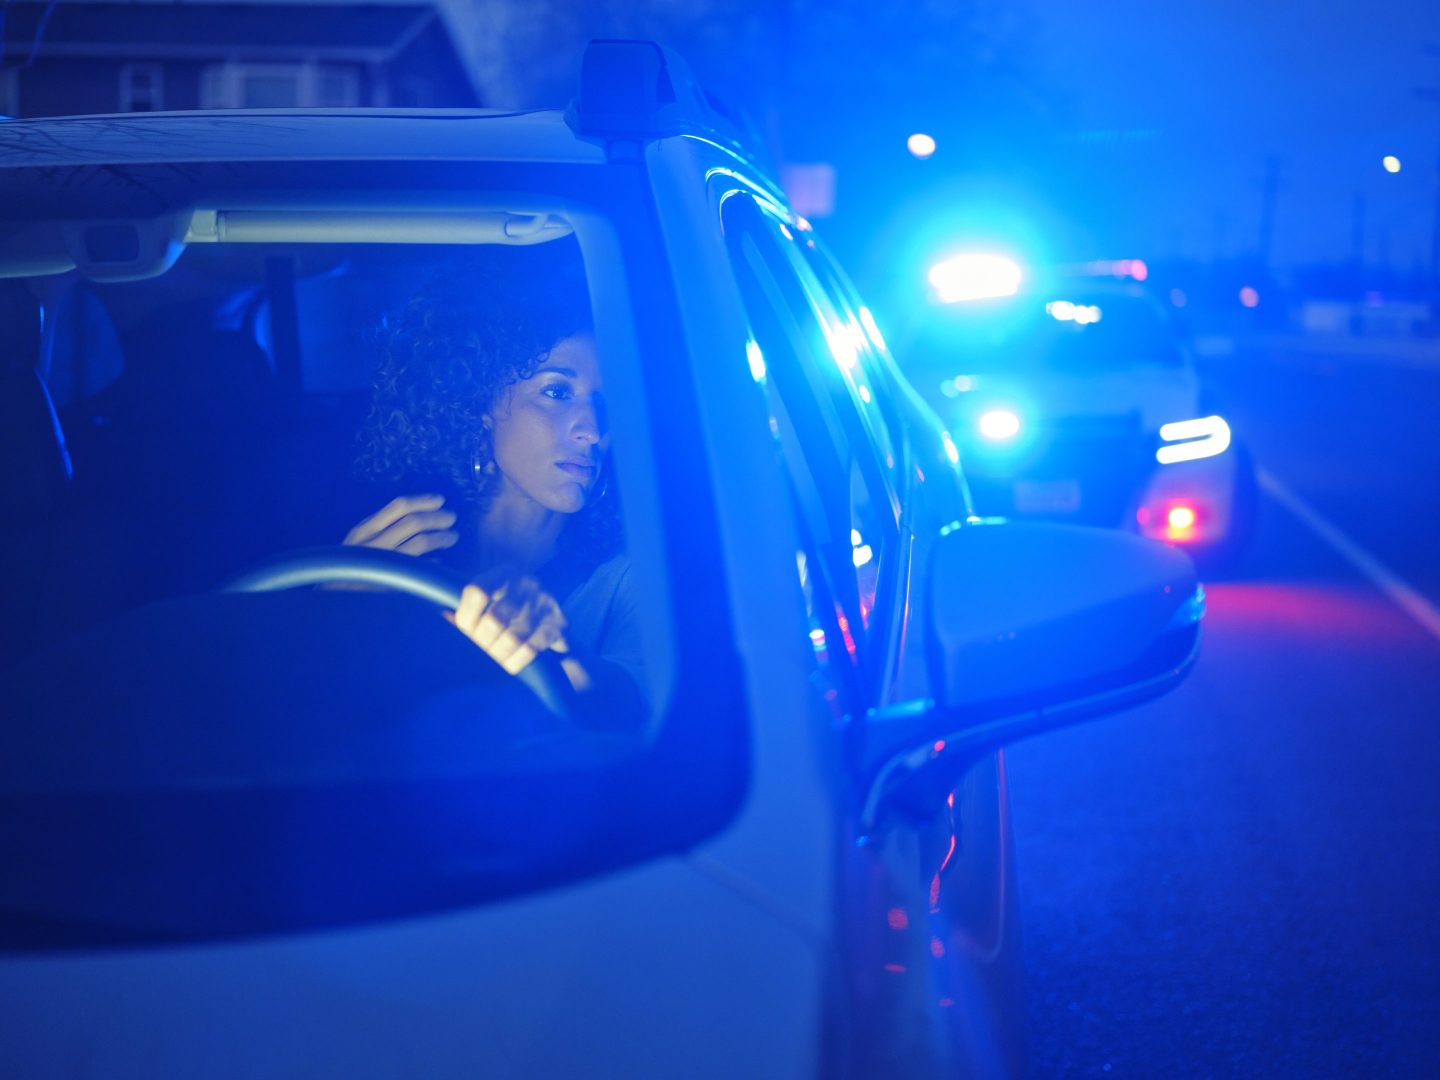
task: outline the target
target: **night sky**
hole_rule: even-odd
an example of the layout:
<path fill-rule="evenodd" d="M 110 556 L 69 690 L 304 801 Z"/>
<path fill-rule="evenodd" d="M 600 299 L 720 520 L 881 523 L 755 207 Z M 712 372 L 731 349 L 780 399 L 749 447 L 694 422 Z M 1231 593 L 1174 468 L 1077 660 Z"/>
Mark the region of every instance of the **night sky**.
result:
<path fill-rule="evenodd" d="M 1440 3 L 1397 0 L 1268 0 L 1260 5 L 1241 0 L 1102 0 L 1082 6 L 1039 0 L 916 3 L 892 10 L 856 0 L 794 0 L 775 6 L 740 0 L 677 5 L 653 0 L 646 3 L 581 4 L 558 23 L 576 44 L 592 35 L 660 36 L 688 55 L 704 80 L 756 111 L 788 160 L 831 160 L 839 172 L 840 206 L 830 230 L 855 256 L 863 234 L 885 235 L 900 209 L 914 206 L 930 216 L 1010 217 L 1066 246 L 1065 255 L 1213 261 L 1250 258 L 1258 251 L 1267 174 L 1274 174 L 1274 217 L 1268 262 L 1276 269 L 1353 260 L 1359 242 L 1367 264 L 1406 271 L 1428 263 L 1440 156 L 1440 101 L 1419 100 L 1415 87 L 1440 87 Z M 904 151 L 904 137 L 916 130 L 935 132 L 940 150 L 919 168 Z M 1401 158 L 1401 173 L 1391 176 L 1381 165 L 1387 153 Z"/>
<path fill-rule="evenodd" d="M 864 262 L 864 236 L 888 236 L 897 214 L 915 209 L 931 217 L 1012 218 L 1018 230 L 1044 233 L 1069 255 L 1231 261 L 1257 254 L 1267 174 L 1274 172 L 1274 218 L 1268 262 L 1277 269 L 1353 261 L 1358 240 L 1368 264 L 1406 272 L 1428 263 L 1440 153 L 1440 103 L 1416 99 L 1415 87 L 1440 87 L 1440 3 L 1399 0 L 1270 0 L 1257 4 L 1241 0 L 1103 0 L 1079 6 L 1047 0 L 976 0 L 883 7 L 870 0 L 685 0 L 530 0 L 454 0 L 475 19 L 476 57 L 498 104 L 557 104 L 569 96 L 584 40 L 594 36 L 659 38 L 686 55 L 706 85 L 750 110 L 784 160 L 830 162 L 837 167 L 839 204 L 828 231 L 845 254 Z M 916 130 L 936 133 L 940 150 L 921 168 L 907 157 L 904 138 Z M 1382 169 L 1386 153 L 1402 159 L 1398 176 Z"/>
<path fill-rule="evenodd" d="M 1350 257 L 1353 250 L 1355 195 L 1364 195 L 1366 259 L 1387 258 L 1401 268 L 1427 256 L 1440 151 L 1440 101 L 1419 100 L 1414 87 L 1440 87 L 1440 4 L 1335 0 L 1321 4 L 1281 0 L 1256 5 L 1239 0 L 1181 1 L 1157 5 L 1128 0 L 1107 0 L 1074 8 L 1040 3 L 1048 40 L 1037 58 L 1054 83 L 1070 93 L 1080 129 L 1142 133 L 1127 152 L 1113 155 L 1133 211 L 1128 222 L 1117 216 L 1115 230 L 1139 243 L 1148 233 L 1166 250 L 1199 257 L 1242 254 L 1255 246 L 1268 155 L 1279 159 L 1273 260 L 1279 265 Z M 1402 172 L 1388 175 L 1380 163 L 1386 153 L 1401 158 Z"/>

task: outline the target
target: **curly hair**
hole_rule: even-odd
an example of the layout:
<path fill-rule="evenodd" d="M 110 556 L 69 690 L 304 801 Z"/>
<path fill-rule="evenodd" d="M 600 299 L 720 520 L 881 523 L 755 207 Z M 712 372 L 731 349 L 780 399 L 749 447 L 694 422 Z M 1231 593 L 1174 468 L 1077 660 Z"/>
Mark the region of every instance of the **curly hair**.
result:
<path fill-rule="evenodd" d="M 484 512 L 500 486 L 491 440 L 481 417 L 491 412 L 507 387 L 532 376 L 558 341 L 591 330 L 591 317 L 578 248 L 569 240 L 528 247 L 479 248 L 444 268 L 418 291 L 398 313 L 384 317 L 371 333 L 378 354 L 369 416 L 359 432 L 356 472 L 362 478 L 452 491 Z M 562 548 L 600 561 L 620 548 L 619 515 L 613 481 L 568 522 L 561 539 Z"/>

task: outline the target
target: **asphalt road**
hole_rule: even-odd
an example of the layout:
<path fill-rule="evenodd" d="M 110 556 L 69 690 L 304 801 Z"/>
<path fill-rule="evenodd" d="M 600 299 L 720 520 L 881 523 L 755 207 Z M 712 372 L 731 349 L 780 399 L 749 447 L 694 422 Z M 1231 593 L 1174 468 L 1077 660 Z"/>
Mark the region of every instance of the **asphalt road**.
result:
<path fill-rule="evenodd" d="M 1440 635 L 1396 602 L 1404 591 L 1440 609 L 1440 358 L 1329 355 L 1275 342 L 1241 348 L 1213 368 L 1233 422 L 1273 480 L 1251 554 L 1235 578 L 1210 584 L 1207 636 L 1197 669 L 1179 690 L 1149 706 L 1017 746 L 1008 753 L 1025 926 L 1033 1073 L 1038 1077 L 1440 1076 Z M 1343 555 L 1294 506 L 1296 497 L 1351 545 Z M 1375 582 L 1390 573 L 1388 593 Z"/>

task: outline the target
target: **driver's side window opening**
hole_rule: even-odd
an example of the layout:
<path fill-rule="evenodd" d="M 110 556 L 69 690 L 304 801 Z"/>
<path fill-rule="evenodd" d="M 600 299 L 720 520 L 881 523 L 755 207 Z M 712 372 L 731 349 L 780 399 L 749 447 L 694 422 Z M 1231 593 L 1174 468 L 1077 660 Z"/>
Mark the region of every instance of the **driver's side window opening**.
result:
<path fill-rule="evenodd" d="M 780 449 L 796 500 L 801 524 L 813 548 L 810 572 L 835 609 L 829 630 L 819 626 L 831 652 L 846 656 L 861 673 L 873 673 L 882 641 L 874 631 L 877 617 L 878 584 L 894 559 L 898 533 L 889 475 L 898 463 L 879 419 L 865 415 L 875 399 L 863 369 L 822 286 L 787 252 L 779 224 L 743 195 L 724 201 L 724 224 L 743 301 L 767 375 Z"/>

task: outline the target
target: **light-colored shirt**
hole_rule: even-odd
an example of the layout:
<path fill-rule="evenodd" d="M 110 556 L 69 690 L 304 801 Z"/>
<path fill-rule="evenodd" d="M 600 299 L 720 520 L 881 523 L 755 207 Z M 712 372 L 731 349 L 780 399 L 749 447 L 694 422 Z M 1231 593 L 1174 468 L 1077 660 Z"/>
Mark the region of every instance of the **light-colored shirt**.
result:
<path fill-rule="evenodd" d="M 620 554 L 601 564 L 560 602 L 568 624 L 566 634 L 570 647 L 582 656 L 591 656 L 615 664 L 629 675 L 644 698 L 650 697 L 639 619 L 638 602 L 631 561 L 627 555 Z"/>

